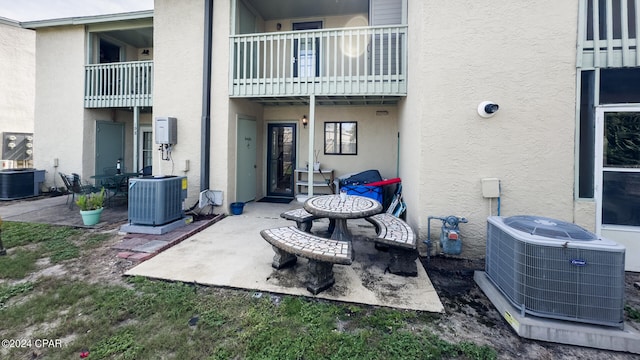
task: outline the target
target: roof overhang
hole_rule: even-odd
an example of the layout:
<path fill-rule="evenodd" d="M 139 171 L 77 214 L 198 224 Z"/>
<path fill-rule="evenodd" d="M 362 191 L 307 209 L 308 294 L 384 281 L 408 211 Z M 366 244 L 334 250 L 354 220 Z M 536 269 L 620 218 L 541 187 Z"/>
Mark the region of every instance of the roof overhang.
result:
<path fill-rule="evenodd" d="M 20 23 L 19 22 L 8 18 L 2 17 L 0 15 L 0 24 L 7 25 L 11 26 L 20 27 Z"/>
<path fill-rule="evenodd" d="M 153 18 L 154 14 L 154 10 L 146 10 L 141 11 L 113 14 L 89 16 L 74 17 L 54 19 L 22 22 L 19 24 L 24 28 L 33 29 L 50 27 L 76 25 L 84 25 L 102 23 L 108 22 L 125 21 Z"/>

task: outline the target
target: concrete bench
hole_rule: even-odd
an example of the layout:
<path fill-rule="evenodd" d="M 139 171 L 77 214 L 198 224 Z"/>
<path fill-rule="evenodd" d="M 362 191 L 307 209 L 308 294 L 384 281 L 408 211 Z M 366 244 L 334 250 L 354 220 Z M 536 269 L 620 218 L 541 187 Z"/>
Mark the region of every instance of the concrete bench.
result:
<path fill-rule="evenodd" d="M 320 216 L 316 216 L 308 212 L 303 208 L 297 208 L 299 209 L 294 209 L 281 213 L 280 216 L 285 219 L 295 221 L 298 228 L 299 229 L 306 232 L 310 232 L 313 224 L 313 220 L 321 218 Z M 332 233 L 335 226 L 335 220 L 330 220 L 328 231 L 330 233 Z"/>
<path fill-rule="evenodd" d="M 306 289 L 315 295 L 332 286 L 335 282 L 333 271 L 333 264 L 351 265 L 353 258 L 351 242 L 333 240 L 319 237 L 301 230 L 293 226 L 262 230 L 260 233 L 263 238 L 272 245 L 275 253 L 272 264 L 275 269 L 280 269 L 291 266 L 297 262 L 297 256 L 309 259 L 309 277 Z"/>
<path fill-rule="evenodd" d="M 294 209 L 281 213 L 280 216 L 285 219 L 295 221 L 299 230 L 310 232 L 312 225 L 313 220 L 320 218 L 308 212 L 303 208 L 297 208 L 299 209 Z"/>
<path fill-rule="evenodd" d="M 412 228 L 403 220 L 388 213 L 381 213 L 366 218 L 366 220 L 375 226 L 378 236 L 375 240 L 377 249 L 388 249 L 391 256 L 391 260 L 388 269 L 391 273 L 404 276 L 417 276 L 417 269 L 416 260 L 418 256 L 416 243 L 417 238 Z"/>

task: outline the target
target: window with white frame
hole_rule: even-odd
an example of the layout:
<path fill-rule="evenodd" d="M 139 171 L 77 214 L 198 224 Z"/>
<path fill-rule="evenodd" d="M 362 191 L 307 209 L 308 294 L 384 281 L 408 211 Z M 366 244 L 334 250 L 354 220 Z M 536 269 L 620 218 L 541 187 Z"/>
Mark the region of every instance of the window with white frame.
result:
<path fill-rule="evenodd" d="M 324 155 L 357 155 L 357 122 L 325 122 L 324 131 Z"/>
<path fill-rule="evenodd" d="M 594 176 L 595 166 L 594 162 L 595 152 L 603 149 L 595 149 L 595 113 L 594 108 L 599 105 L 618 104 L 640 104 L 640 68 L 631 68 L 627 69 L 607 69 L 587 70 L 581 71 L 580 112 L 579 130 L 578 177 L 578 198 L 594 198 Z M 596 84 L 596 72 L 599 72 L 598 80 Z"/>

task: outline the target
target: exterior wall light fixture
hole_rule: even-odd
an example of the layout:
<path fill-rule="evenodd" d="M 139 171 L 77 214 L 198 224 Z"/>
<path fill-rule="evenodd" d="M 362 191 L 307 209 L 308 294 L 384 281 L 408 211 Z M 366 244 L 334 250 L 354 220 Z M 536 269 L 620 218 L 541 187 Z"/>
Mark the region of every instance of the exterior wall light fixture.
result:
<path fill-rule="evenodd" d="M 305 116 L 307 115 L 303 115 L 302 120 L 301 118 L 302 122 L 303 125 L 305 129 L 306 128 L 308 124 L 308 118 Z"/>

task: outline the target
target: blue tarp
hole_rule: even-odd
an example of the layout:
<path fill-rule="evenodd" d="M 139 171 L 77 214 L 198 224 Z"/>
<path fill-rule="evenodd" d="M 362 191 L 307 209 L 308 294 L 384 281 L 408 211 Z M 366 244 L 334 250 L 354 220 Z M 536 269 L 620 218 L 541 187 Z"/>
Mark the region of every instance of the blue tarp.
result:
<path fill-rule="evenodd" d="M 357 195 L 370 198 L 376 200 L 381 203 L 383 202 L 383 188 L 380 186 L 355 185 L 354 185 L 345 185 L 340 188 L 341 190 L 345 189 L 349 195 Z"/>

